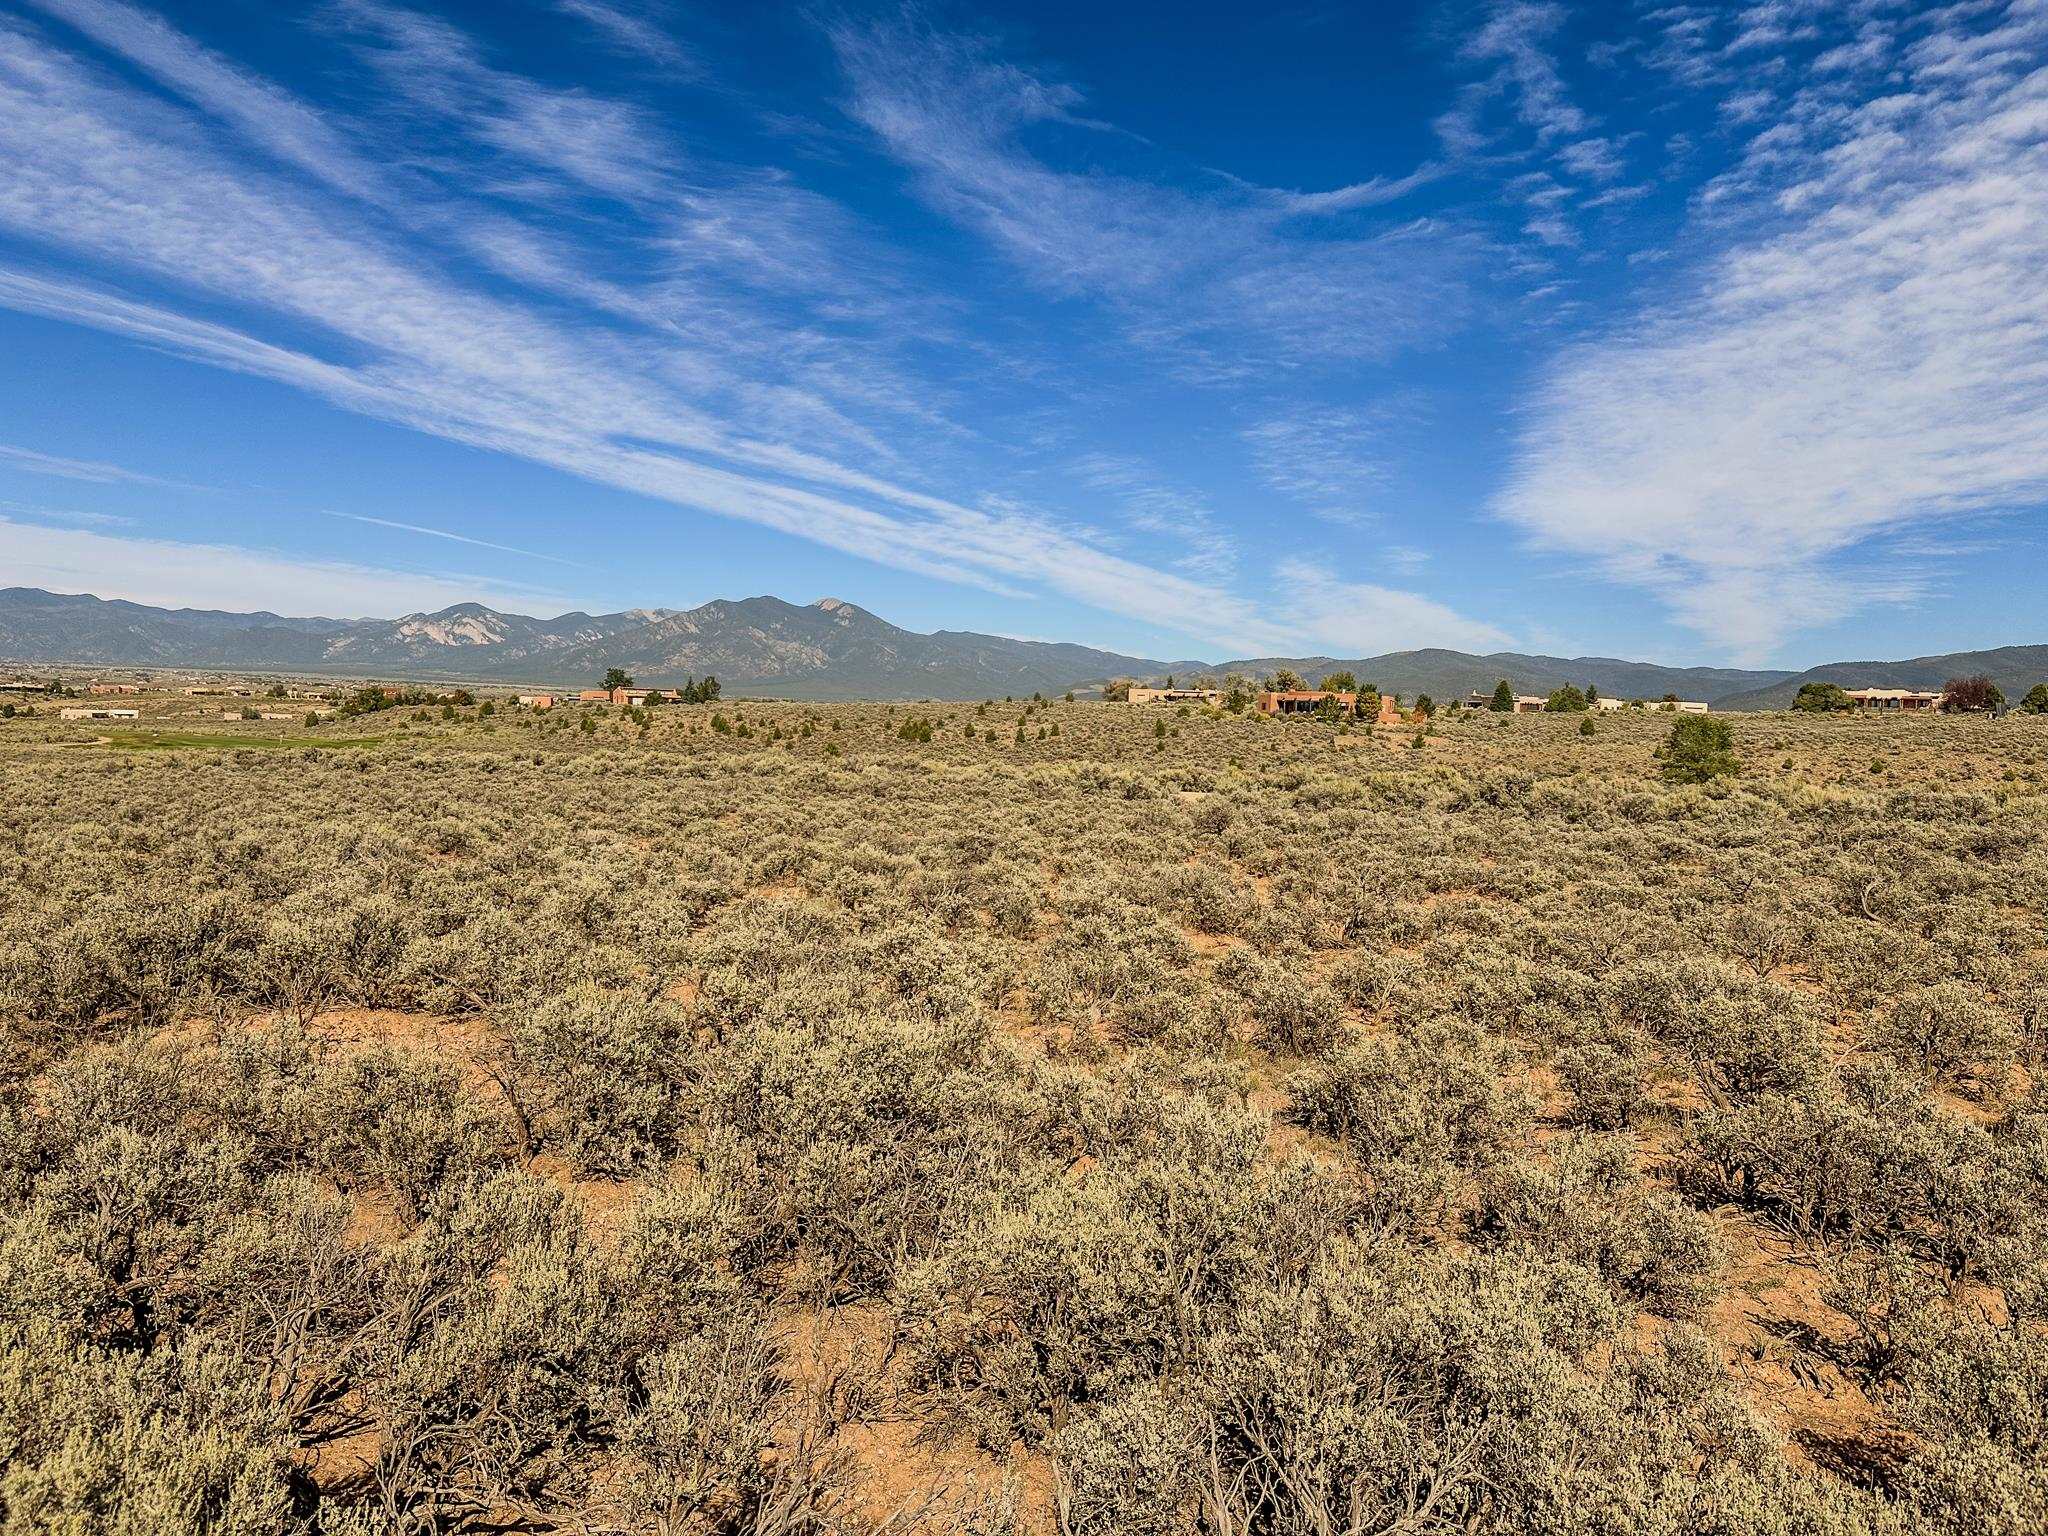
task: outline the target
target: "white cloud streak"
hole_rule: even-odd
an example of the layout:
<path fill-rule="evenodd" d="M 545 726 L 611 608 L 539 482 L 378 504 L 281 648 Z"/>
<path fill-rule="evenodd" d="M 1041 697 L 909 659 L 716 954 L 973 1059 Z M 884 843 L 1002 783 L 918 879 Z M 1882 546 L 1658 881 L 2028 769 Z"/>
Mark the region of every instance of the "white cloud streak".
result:
<path fill-rule="evenodd" d="M 1921 590 L 1927 569 L 1856 555 L 1872 537 L 2035 503 L 2048 491 L 2048 66 L 2048 10 L 2023 2 L 1988 13 L 1952 12 L 1909 51 L 1901 87 L 1850 106 L 1825 87 L 1809 87 L 1707 203 L 1734 241 L 1699 274 L 1696 296 L 1559 356 L 1529 404 L 1514 473 L 1495 510 L 1545 544 L 1591 557 L 1613 576 L 1660 592 L 1679 621 L 1751 659 L 1768 655 L 1791 632 Z"/>
<path fill-rule="evenodd" d="M 1306 636 L 1322 651 L 1335 656 L 1368 656 L 1398 649 L 1440 647 L 1483 653 L 1506 648 L 1511 640 L 1501 629 L 1459 615 L 1447 607 L 1414 593 L 1371 584 L 1341 580 L 1321 564 L 1289 560 L 1278 567 L 1277 578 L 1296 594 L 1298 621 Z"/>
<path fill-rule="evenodd" d="M 1365 181 L 1321 192 L 1307 192 L 1276 189 L 1260 189 L 1282 213 L 1295 217 L 1329 216 L 1378 207 L 1398 200 L 1444 176 L 1447 167 L 1434 160 L 1401 177 L 1376 176 Z M 1236 178 L 1228 178 L 1236 185 L 1249 185 Z"/>
<path fill-rule="evenodd" d="M 273 611 L 296 616 L 393 617 L 475 599 L 528 610 L 561 611 L 578 605 L 556 594 L 472 576 L 422 575 L 344 562 L 305 560 L 236 546 L 110 535 L 83 529 L 41 527 L 0 516 L 0 563 L 15 580 L 59 591 L 80 591 L 159 606 Z"/>
<path fill-rule="evenodd" d="M 607 0 L 554 0 L 555 7 L 565 14 L 582 20 L 622 51 L 687 78 L 695 78 L 702 70 L 692 54 L 673 34 L 671 21 L 659 24 Z"/>
<path fill-rule="evenodd" d="M 180 489 L 200 489 L 179 482 L 131 470 L 111 463 L 67 458 L 12 445 L 0 444 L 0 466 L 45 476 L 102 484 L 128 484 Z"/>
<path fill-rule="evenodd" d="M 586 570 L 593 569 L 586 564 L 560 556 L 476 538 L 454 532 L 413 523 L 360 514 L 328 510 L 323 510 L 322 515 L 477 547 Z"/>
<path fill-rule="evenodd" d="M 83 510 L 54 508 L 0 499 L 0 511 L 10 512 L 44 521 L 72 526 L 95 527 L 113 527 L 132 526 L 134 520 L 123 516 Z"/>

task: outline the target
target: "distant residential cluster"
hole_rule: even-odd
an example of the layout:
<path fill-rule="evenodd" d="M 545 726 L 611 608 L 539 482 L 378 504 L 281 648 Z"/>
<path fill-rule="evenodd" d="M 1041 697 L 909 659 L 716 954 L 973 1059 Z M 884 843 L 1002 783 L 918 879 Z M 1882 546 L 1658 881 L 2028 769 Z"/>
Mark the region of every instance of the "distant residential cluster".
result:
<path fill-rule="evenodd" d="M 1105 689 L 1105 697 L 1140 705 L 1166 704 L 1242 713 L 1249 710 L 1270 716 L 1320 716 L 1388 725 L 1418 722 L 1434 715 L 1438 707 L 1428 694 L 1419 694 L 1405 708 L 1398 693 L 1383 692 L 1372 682 L 1360 684 L 1349 670 L 1330 673 L 1311 686 L 1296 673 L 1282 669 L 1254 683 L 1236 676 L 1178 684 L 1170 677 L 1160 687 L 1120 681 Z M 1951 678 L 1940 690 L 1871 685 L 1847 687 L 1829 681 L 1802 684 L 1790 706 L 1803 712 L 1948 713 L 2003 714 L 2011 707 L 2033 714 L 2048 713 L 2048 683 L 2034 684 L 2013 707 L 1988 675 Z M 1713 712 L 1709 702 L 1668 693 L 1652 698 L 1603 694 L 1596 685 L 1565 685 L 1545 694 L 1521 693 L 1504 677 L 1491 690 L 1475 689 L 1446 707 L 1508 714 L 1603 713 L 1637 710 L 1699 716 Z"/>
<path fill-rule="evenodd" d="M 1846 688 L 1832 682 L 1810 682 L 1801 686 L 1791 707 L 1813 713 L 1848 712 L 1983 714 L 1998 715 L 2006 712 L 2009 705 L 2002 690 L 1986 675 L 1951 678 L 1940 691 L 1878 686 Z M 2027 713 L 2048 713 L 2048 683 L 2037 683 L 2022 697 L 2018 707 Z"/>
<path fill-rule="evenodd" d="M 1656 700 L 1632 699 L 1603 695 L 1590 685 L 1584 690 L 1569 686 L 1547 695 L 1526 695 L 1501 691 L 1508 686 L 1504 683 L 1490 694 L 1475 690 L 1463 701 L 1464 708 L 1505 713 L 1540 713 L 1615 712 L 1631 709 L 1645 709 L 1688 714 L 1707 714 L 1710 706 L 1702 701 L 1681 699 L 1672 694 Z"/>
<path fill-rule="evenodd" d="M 1106 696 L 1136 704 L 1195 705 L 1238 713 L 1250 710 L 1272 717 L 1315 716 L 1368 721 L 1376 725 L 1421 724 L 1436 714 L 1438 706 L 1429 694 L 1419 693 L 1405 706 L 1400 695 L 1368 682 L 1361 685 L 1350 671 L 1331 672 L 1311 688 L 1297 673 L 1283 669 L 1264 678 L 1256 689 L 1235 676 L 1221 685 L 1176 686 L 1170 678 L 1160 687 L 1114 683 Z M 1633 708 L 1692 714 L 1708 713 L 1707 703 L 1669 696 L 1653 701 L 1603 696 L 1596 687 L 1565 686 L 1547 695 L 1517 694 L 1508 680 L 1502 679 L 1491 692 L 1476 690 L 1448 707 L 1509 713 L 1615 711 Z"/>
<path fill-rule="evenodd" d="M 1336 720 L 1363 720 L 1375 725 L 1423 724 L 1434 712 L 1435 705 L 1426 693 L 1404 708 L 1397 694 L 1383 693 L 1369 683 L 1361 687 L 1349 672 L 1331 673 L 1312 689 L 1296 674 L 1284 670 L 1269 676 L 1256 690 L 1237 677 L 1228 679 L 1225 686 L 1175 686 L 1170 678 L 1162 688 L 1114 683 L 1106 696 L 1135 704 L 1197 705 L 1238 714 L 1250 709 L 1268 717 L 1313 716 Z"/>
<path fill-rule="evenodd" d="M 307 723 L 337 715 L 361 715 L 401 707 L 505 707 L 513 704 L 545 712 L 562 702 L 642 708 L 669 703 L 700 704 L 718 701 L 723 691 L 716 676 L 688 680 L 681 688 L 644 688 L 614 668 L 602 686 L 573 692 L 481 693 L 468 687 L 255 677 L 208 676 L 194 680 L 191 674 L 136 672 L 131 680 L 113 681 L 74 675 L 37 678 L 18 676 L 0 680 L 0 713 L 34 715 L 37 701 L 55 702 L 59 719 L 133 720 L 143 714 L 138 705 L 108 702 L 117 698 L 149 703 L 152 713 L 175 717 L 219 712 L 224 719 L 285 720 L 302 719 L 301 705 L 313 705 L 302 713 Z M 289 702 L 294 708 L 261 708 Z"/>

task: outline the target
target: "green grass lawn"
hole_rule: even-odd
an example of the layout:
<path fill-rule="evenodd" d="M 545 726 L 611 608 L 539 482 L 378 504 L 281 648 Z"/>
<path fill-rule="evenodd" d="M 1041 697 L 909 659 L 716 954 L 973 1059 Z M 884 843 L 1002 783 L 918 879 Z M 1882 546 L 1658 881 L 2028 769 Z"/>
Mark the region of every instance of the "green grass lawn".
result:
<path fill-rule="evenodd" d="M 126 750 L 237 749 L 347 748 L 374 745 L 381 741 L 381 737 L 353 738 L 287 738 L 246 735 L 163 732 L 136 732 L 110 736 L 104 744 Z"/>

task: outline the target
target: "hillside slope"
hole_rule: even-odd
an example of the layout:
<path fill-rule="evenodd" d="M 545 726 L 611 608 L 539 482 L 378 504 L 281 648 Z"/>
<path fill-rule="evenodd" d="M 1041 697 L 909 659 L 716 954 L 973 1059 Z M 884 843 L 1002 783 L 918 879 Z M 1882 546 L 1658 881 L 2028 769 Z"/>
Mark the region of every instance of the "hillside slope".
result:
<path fill-rule="evenodd" d="M 576 676 L 595 675 L 619 665 L 644 683 L 670 683 L 692 675 L 715 674 L 730 692 L 822 699 L 964 698 L 1063 690 L 1092 680 L 1169 668 L 1173 665 L 1079 646 L 952 631 L 923 634 L 900 628 L 855 605 L 832 597 L 802 607 L 768 595 L 736 601 L 717 601 L 564 653 L 554 660 Z"/>
<path fill-rule="evenodd" d="M 1729 709 L 1767 709 L 1788 707 L 1801 685 L 1810 682 L 1831 682 L 1847 688 L 1868 687 L 1939 689 L 1953 677 L 1988 674 L 2011 702 L 2016 702 L 2033 685 L 2048 681 L 2048 645 L 2024 645 L 1919 657 L 1898 661 L 1867 661 L 1828 663 L 1770 684 L 1731 694 L 1721 702 Z"/>

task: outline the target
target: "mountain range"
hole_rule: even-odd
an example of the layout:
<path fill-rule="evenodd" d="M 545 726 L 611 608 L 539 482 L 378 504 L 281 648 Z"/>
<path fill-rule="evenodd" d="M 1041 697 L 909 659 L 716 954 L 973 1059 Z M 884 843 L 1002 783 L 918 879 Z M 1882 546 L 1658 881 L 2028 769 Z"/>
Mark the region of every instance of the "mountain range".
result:
<path fill-rule="evenodd" d="M 194 669 L 559 686 L 592 685 L 615 665 L 649 686 L 716 674 L 728 694 L 813 699 L 970 699 L 1084 688 L 1114 679 L 1261 677 L 1285 667 L 1312 681 L 1336 669 L 1408 698 L 1424 692 L 1444 701 L 1507 678 L 1519 693 L 1546 693 L 1569 682 L 1620 697 L 1702 699 L 1731 710 L 1781 707 L 1810 679 L 1858 685 L 1937 688 L 1950 677 L 1986 671 L 2012 699 L 2048 676 L 2048 646 L 2017 646 L 1895 661 L 1834 663 L 1804 671 L 1663 666 L 1619 659 L 1421 649 L 1363 658 L 1263 657 L 1221 662 L 1161 661 L 1075 645 L 957 631 L 913 633 L 843 600 L 827 598 L 802 607 L 771 596 L 715 601 L 690 610 L 638 609 L 599 615 L 575 612 L 548 619 L 505 613 L 471 602 L 395 619 L 343 619 L 166 608 L 17 587 L 0 590 L 0 664 Z"/>

